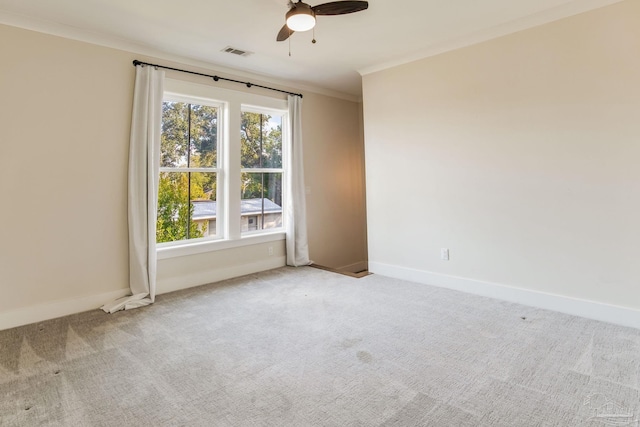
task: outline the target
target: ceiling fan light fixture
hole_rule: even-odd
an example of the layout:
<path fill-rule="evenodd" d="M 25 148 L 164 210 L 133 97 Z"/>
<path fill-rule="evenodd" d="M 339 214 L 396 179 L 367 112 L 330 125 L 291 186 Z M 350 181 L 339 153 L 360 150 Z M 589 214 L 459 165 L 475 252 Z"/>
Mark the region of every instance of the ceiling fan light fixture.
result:
<path fill-rule="evenodd" d="M 315 25 L 316 21 L 314 12 L 309 6 L 303 3 L 297 3 L 286 15 L 286 24 L 292 31 L 301 32 L 311 30 Z"/>
<path fill-rule="evenodd" d="M 293 3 L 294 0 L 289 0 L 290 8 L 285 16 L 285 23 L 277 34 L 276 41 L 281 42 L 287 40 L 293 33 L 311 30 L 316 25 L 316 16 L 329 16 L 350 14 L 368 9 L 368 1 L 364 0 L 342 0 L 332 1 L 314 6 L 313 7 L 301 0 Z M 315 39 L 311 41 L 315 43 Z"/>

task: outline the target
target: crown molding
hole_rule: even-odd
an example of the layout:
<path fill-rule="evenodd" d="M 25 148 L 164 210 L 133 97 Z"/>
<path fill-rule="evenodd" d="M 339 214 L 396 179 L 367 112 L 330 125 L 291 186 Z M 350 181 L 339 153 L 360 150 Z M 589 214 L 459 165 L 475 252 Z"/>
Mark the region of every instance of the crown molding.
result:
<path fill-rule="evenodd" d="M 236 69 L 209 62 L 170 53 L 148 45 L 117 37 L 87 30 L 51 21 L 39 19 L 5 10 L 0 10 L 0 24 L 16 27 L 50 35 L 128 52 L 200 68 L 247 79 L 257 80 L 261 82 L 280 86 L 294 92 L 310 92 L 353 102 L 362 103 L 362 97 L 325 88 L 276 78 L 271 76 L 249 71 Z"/>
<path fill-rule="evenodd" d="M 466 47 L 538 26 L 620 2 L 625 0 L 575 0 L 563 5 L 496 26 L 470 34 L 466 36 L 440 43 L 406 56 L 365 67 L 357 70 L 362 76 L 409 63 L 454 50 Z"/>

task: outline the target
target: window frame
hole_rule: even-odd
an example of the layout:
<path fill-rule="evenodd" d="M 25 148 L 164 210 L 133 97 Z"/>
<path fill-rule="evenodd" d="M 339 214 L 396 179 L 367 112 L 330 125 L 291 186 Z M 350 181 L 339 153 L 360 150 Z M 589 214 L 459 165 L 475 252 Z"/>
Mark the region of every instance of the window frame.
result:
<path fill-rule="evenodd" d="M 290 145 L 286 143 L 289 137 L 288 132 L 288 126 L 284 125 L 288 123 L 288 110 L 272 109 L 251 105 L 241 105 L 241 113 L 246 112 L 267 115 L 276 115 L 281 118 L 282 146 L 282 159 L 280 168 L 244 168 L 240 164 L 240 169 L 241 173 L 258 173 L 262 174 L 267 173 L 282 174 L 282 204 L 281 208 L 282 222 L 282 226 L 274 229 L 263 229 L 251 231 L 241 232 L 242 236 L 249 236 L 267 233 L 271 230 L 272 232 L 284 230 L 286 226 L 285 219 L 286 185 L 286 173 L 285 162 L 287 158 L 285 152 L 285 147 Z M 264 224 L 265 213 L 262 211 L 262 223 Z"/>
<path fill-rule="evenodd" d="M 215 168 L 205 168 L 209 172 L 217 171 L 217 182 L 216 237 L 210 236 L 201 238 L 166 242 L 157 244 L 158 259 L 163 259 L 221 250 L 281 240 L 285 240 L 286 219 L 284 214 L 288 196 L 285 189 L 291 187 L 287 184 L 290 177 L 286 167 L 288 163 L 290 143 L 289 129 L 290 125 L 287 100 L 211 86 L 178 79 L 165 78 L 163 101 L 167 100 L 214 106 L 219 107 L 217 153 L 217 163 Z M 240 180 L 242 171 L 240 153 L 241 148 L 240 131 L 241 115 L 242 111 L 260 112 L 270 114 L 276 113 L 282 116 L 282 183 L 283 191 L 282 200 L 283 224 L 282 228 L 264 230 L 248 233 L 241 233 L 240 190 Z"/>
<path fill-rule="evenodd" d="M 182 173 L 216 173 L 216 230 L 214 236 L 210 236 L 192 239 L 186 239 L 169 242 L 156 243 L 157 248 L 171 247 L 190 242 L 196 242 L 215 240 L 220 240 L 224 238 L 221 232 L 224 228 L 226 218 L 217 212 L 223 212 L 224 202 L 220 196 L 220 189 L 224 184 L 224 175 L 221 167 L 224 163 L 224 158 L 226 147 L 221 143 L 224 139 L 225 126 L 220 126 L 220 123 L 224 123 L 224 102 L 181 94 L 165 91 L 163 95 L 163 102 L 168 101 L 208 106 L 217 108 L 217 120 L 218 124 L 216 134 L 216 167 L 159 167 L 159 173 L 165 172 Z"/>

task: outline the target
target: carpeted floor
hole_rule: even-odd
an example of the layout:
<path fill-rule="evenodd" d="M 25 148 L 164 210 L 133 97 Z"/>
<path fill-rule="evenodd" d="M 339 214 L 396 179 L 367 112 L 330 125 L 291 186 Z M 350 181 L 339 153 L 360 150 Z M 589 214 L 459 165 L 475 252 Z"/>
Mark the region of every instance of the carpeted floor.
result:
<path fill-rule="evenodd" d="M 0 426 L 515 426 L 581 426 L 636 425 L 640 414 L 640 331 L 452 291 L 373 275 L 359 279 L 311 268 L 285 268 L 161 296 L 151 307 L 108 315 L 98 310 L 0 332 Z"/>

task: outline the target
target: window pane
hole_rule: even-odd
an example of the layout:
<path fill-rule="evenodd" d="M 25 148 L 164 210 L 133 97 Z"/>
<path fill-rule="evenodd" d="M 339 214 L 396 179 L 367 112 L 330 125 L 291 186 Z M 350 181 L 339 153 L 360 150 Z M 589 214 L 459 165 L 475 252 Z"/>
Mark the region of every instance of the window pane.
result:
<path fill-rule="evenodd" d="M 164 101 L 162 109 L 161 157 L 160 167 L 187 167 L 187 152 L 189 136 L 189 104 L 178 102 Z"/>
<path fill-rule="evenodd" d="M 242 112 L 241 125 L 241 166 L 244 168 L 282 168 L 282 116 L 273 116 L 259 113 L 247 112 Z"/>
<path fill-rule="evenodd" d="M 217 147 L 218 109 L 215 107 L 191 104 L 191 127 L 190 140 L 191 142 L 189 160 L 189 167 L 215 167 L 217 160 Z"/>
<path fill-rule="evenodd" d="M 272 168 L 282 168 L 282 116 L 267 116 L 268 118 L 266 125 L 263 129 L 264 140 L 263 149 L 263 154 L 264 158 L 263 163 L 263 167 Z"/>
<path fill-rule="evenodd" d="M 242 173 L 241 214 L 241 232 L 247 232 L 268 229 L 282 228 L 282 173 Z"/>
<path fill-rule="evenodd" d="M 161 145 L 161 167 L 216 167 L 217 153 L 218 108 L 209 106 L 169 101 L 164 101 L 163 106 Z"/>
<path fill-rule="evenodd" d="M 215 173 L 161 172 L 159 183 L 156 239 L 158 243 L 197 238 L 215 235 L 216 229 L 216 193 L 217 189 Z"/>
<path fill-rule="evenodd" d="M 203 173 L 197 172 L 195 173 L 190 173 L 191 192 L 190 197 L 192 208 L 191 212 L 192 216 L 192 223 L 195 223 L 197 230 L 190 232 L 189 239 L 194 238 L 212 236 L 216 236 L 217 202 L 217 173 Z"/>

